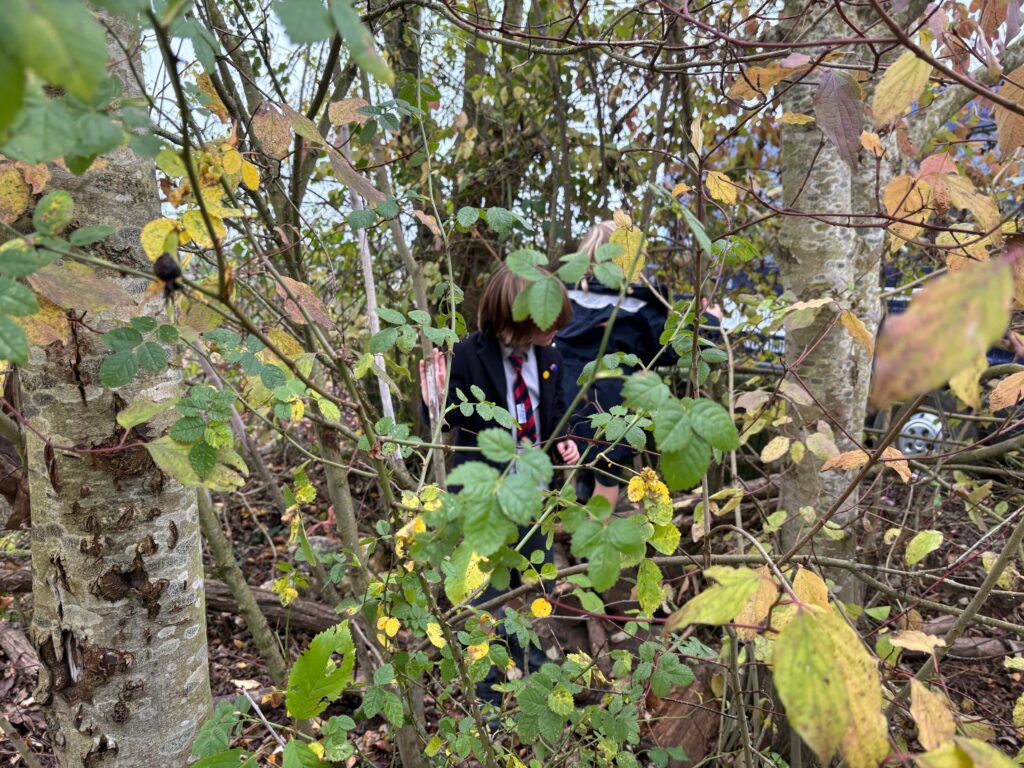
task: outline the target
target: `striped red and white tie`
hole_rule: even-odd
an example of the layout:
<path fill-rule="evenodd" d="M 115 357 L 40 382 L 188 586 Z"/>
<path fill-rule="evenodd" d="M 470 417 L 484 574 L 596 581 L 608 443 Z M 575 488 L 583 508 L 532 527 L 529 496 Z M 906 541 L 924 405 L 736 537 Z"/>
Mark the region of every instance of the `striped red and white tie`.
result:
<path fill-rule="evenodd" d="M 516 416 L 519 423 L 517 430 L 517 441 L 525 439 L 531 444 L 536 444 L 538 440 L 537 426 L 531 398 L 524 378 L 522 374 L 522 369 L 524 358 L 518 355 L 510 355 L 509 359 L 512 365 L 514 373 L 513 388 L 513 394 L 517 412 Z"/>

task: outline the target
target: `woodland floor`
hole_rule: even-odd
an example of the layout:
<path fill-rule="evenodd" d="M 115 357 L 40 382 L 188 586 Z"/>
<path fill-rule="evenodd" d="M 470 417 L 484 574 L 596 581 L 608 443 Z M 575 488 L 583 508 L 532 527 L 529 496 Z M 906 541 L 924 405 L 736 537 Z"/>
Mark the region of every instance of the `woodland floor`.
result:
<path fill-rule="evenodd" d="M 977 658 L 947 658 L 941 665 L 941 683 L 963 714 L 962 723 L 984 738 L 993 739 L 1005 751 L 1014 755 L 1024 742 L 1012 722 L 1015 701 L 1024 690 L 1023 674 L 1004 668 L 1004 657 L 1024 648 L 997 630 L 979 627 L 967 634 L 997 641 Z M 273 694 L 262 662 L 239 616 L 210 610 L 208 617 L 210 669 L 215 701 L 233 699 L 245 689 L 259 703 L 269 722 L 287 722 L 282 696 Z M 887 527 L 902 525 L 918 530 L 933 528 L 943 531 L 947 543 L 929 563 L 933 568 L 952 561 L 978 540 L 979 532 L 964 512 L 964 502 L 954 499 L 935 504 L 931 496 L 919 491 L 912 498 L 902 485 L 887 485 L 879 492 L 869 517 L 875 532 L 867 537 L 878 542 Z M 286 530 L 264 513 L 259 526 L 247 508 L 262 509 L 261 499 L 255 493 L 243 500 L 239 495 L 228 498 L 228 517 L 236 547 L 251 585 L 266 585 L 275 578 L 274 557 L 286 557 Z M 0 712 L 29 746 L 42 768 L 56 765 L 49 748 L 43 716 L 33 698 L 34 673 L 18 668 L 0 649 Z M 566 618 L 541 630 L 549 647 L 557 641 L 567 650 L 582 648 L 591 652 L 602 634 L 614 643 L 623 643 L 621 625 L 592 619 L 589 636 L 586 621 L 557 610 Z M 359 724 L 356 737 L 362 752 L 376 767 L 399 764 L 386 724 L 380 717 Z M 1024 624 L 1024 603 L 1012 596 L 993 595 L 982 611 L 988 615 Z M 270 734 L 258 721 L 245 729 L 240 747 L 266 755 L 273 751 Z M 31 605 L 28 594 L 20 594 L 5 606 L 0 601 L 0 619 L 25 626 Z M 979 584 L 985 574 L 979 557 L 958 568 L 954 578 L 961 583 Z M 953 605 L 966 604 L 966 593 L 942 584 L 928 592 L 929 598 Z M 675 732 L 645 736 L 665 745 L 665 738 L 683 738 L 690 744 L 691 756 L 712 744 L 700 744 L 701 734 Z M 0 766 L 26 765 L 12 742 L 0 734 Z M 313 634 L 279 627 L 293 659 Z M 325 714 L 350 714 L 359 706 L 358 698 L 344 699 Z M 909 675 L 925 661 L 920 656 L 902 660 L 900 670 Z M 892 585 L 919 595 L 931 582 Z M 620 602 L 608 598 L 608 611 L 622 612 L 627 595 L 620 595 Z M 885 560 L 887 547 L 864 555 L 875 562 Z M 922 610 L 926 630 L 942 617 Z M 436 721 L 440 714 L 429 697 L 426 702 L 429 719 Z M 971 718 L 979 718 L 991 725 L 971 724 Z M 1000 544 L 997 536 L 989 548 L 998 551 Z M 564 598 L 566 604 L 579 605 L 572 598 Z M 897 624 L 895 609 L 888 622 Z M 690 720 L 690 729 L 699 728 L 696 720 Z M 27 536 L 18 545 L 28 547 Z M 884 622 L 871 623 L 877 630 Z"/>

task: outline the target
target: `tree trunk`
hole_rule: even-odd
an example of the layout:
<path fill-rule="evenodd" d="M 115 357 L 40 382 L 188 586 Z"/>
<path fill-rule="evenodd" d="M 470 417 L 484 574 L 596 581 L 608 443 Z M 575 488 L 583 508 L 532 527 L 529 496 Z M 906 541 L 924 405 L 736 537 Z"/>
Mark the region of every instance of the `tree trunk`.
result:
<path fill-rule="evenodd" d="M 817 403 L 792 407 L 797 438 L 816 432 L 819 419 L 829 424 L 842 451 L 853 447 L 844 432 L 859 440 L 863 430 L 869 369 L 849 334 L 839 324 L 832 328 L 835 312 L 826 307 L 819 311 L 810 325 L 787 331 L 785 360 L 801 379 Z M 784 286 L 800 301 L 835 295 L 859 309 L 878 302 L 878 271 L 860 275 L 857 268 L 869 259 L 857 259 L 859 240 L 851 230 L 812 218 L 795 215 L 785 217 L 780 236 L 784 247 L 780 270 Z M 782 126 L 783 192 L 785 204 L 800 211 L 835 212 L 837 222 L 854 209 L 852 172 L 831 142 L 822 145 L 823 135 L 815 123 L 807 126 L 786 125 Z M 803 461 L 793 467 L 781 489 L 780 507 L 791 514 L 783 532 L 783 545 L 788 549 L 799 538 L 802 520 L 797 510 L 811 506 L 818 515 L 825 513 L 850 480 L 844 473 L 820 473 L 821 461 L 808 452 Z M 800 83 L 786 90 L 782 98 L 784 112 L 813 114 L 814 86 Z M 815 545 L 818 553 L 848 558 L 856 551 L 857 541 L 855 527 L 849 526 L 839 542 L 823 537 Z M 827 14 L 802 36 L 821 39 L 841 34 L 838 14 Z M 844 527 L 857 515 L 855 495 L 832 520 Z M 847 600 L 855 596 L 853 579 L 832 573 Z M 796 9 L 795 3 L 786 3 L 788 12 Z"/>
<path fill-rule="evenodd" d="M 133 316 L 163 316 L 163 299 L 147 290 L 148 281 L 98 271 L 98 276 L 125 292 L 135 301 L 88 314 L 88 326 L 73 326 L 70 343 L 31 348 L 29 363 L 20 370 L 22 411 L 48 442 L 27 433 L 27 463 L 30 480 L 34 611 L 31 633 L 42 663 L 37 697 L 44 705 L 55 753 L 61 766 L 187 765 L 196 731 L 211 710 L 202 583 L 201 550 L 195 492 L 162 475 L 142 446 L 111 452 L 86 452 L 90 449 L 116 446 L 123 436 L 129 444 L 157 435 L 166 418 L 125 436 L 115 420 L 116 412 L 139 397 L 163 403 L 179 397 L 182 373 L 173 366 L 159 374 L 143 374 L 115 393 L 100 386 L 98 370 L 107 353 L 96 336 Z M 76 178 L 55 169 L 53 187 L 67 189 L 75 198 L 75 225 L 108 224 L 116 232 L 95 249 L 102 257 L 143 270 L 150 266 L 138 243 L 142 225 L 161 214 L 152 164 L 125 148 L 108 155 L 105 165 Z M 111 46 L 112 59 L 125 96 L 139 95 L 123 55 Z M 129 26 L 113 16 L 104 21 L 134 50 Z"/>

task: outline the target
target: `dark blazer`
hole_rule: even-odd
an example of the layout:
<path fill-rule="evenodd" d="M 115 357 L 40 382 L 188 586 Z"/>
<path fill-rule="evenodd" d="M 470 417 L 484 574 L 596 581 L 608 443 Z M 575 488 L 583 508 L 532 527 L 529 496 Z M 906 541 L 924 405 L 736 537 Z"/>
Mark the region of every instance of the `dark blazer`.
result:
<path fill-rule="evenodd" d="M 455 441 L 456 446 L 476 447 L 478 434 L 485 429 L 500 427 L 496 422 L 483 420 L 475 411 L 470 417 L 463 416 L 457 405 L 461 402 L 455 390 L 460 389 L 471 402 L 477 402 L 471 391 L 471 386 L 476 385 L 484 391 L 484 400 L 508 409 L 504 363 L 499 342 L 492 336 L 474 332 L 455 345 L 448 380 L 448 406 L 456 405 L 446 416 L 445 430 L 458 429 Z M 546 441 L 565 414 L 564 384 L 564 364 L 560 354 L 553 346 L 535 348 L 540 396 L 539 411 L 539 435 L 541 442 Z M 480 453 L 457 451 L 452 462 L 455 466 L 470 460 L 487 461 Z"/>

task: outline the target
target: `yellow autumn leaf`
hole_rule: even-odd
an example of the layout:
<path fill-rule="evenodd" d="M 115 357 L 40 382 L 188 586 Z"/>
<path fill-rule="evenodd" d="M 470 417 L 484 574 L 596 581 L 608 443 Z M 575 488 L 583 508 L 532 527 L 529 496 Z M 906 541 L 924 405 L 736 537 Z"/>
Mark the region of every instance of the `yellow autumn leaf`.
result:
<path fill-rule="evenodd" d="M 777 460 L 786 455 L 790 447 L 790 438 L 780 435 L 773 438 L 762 450 L 760 456 L 761 461 L 765 463 L 769 463 Z"/>
<path fill-rule="evenodd" d="M 949 197 L 949 201 L 952 206 L 969 210 L 983 233 L 989 234 L 992 242 L 998 244 L 1002 241 L 1001 215 L 996 201 L 990 196 L 978 191 L 971 180 L 967 177 L 956 174 L 948 174 L 943 177 Z"/>
<path fill-rule="evenodd" d="M 243 161 L 242 155 L 236 149 L 230 148 L 225 151 L 222 158 L 222 165 L 225 172 L 232 175 L 240 173 Z"/>
<path fill-rule="evenodd" d="M 532 615 L 538 618 L 545 618 L 551 615 L 552 611 L 552 606 L 550 602 L 543 597 L 539 597 L 531 603 L 531 611 Z"/>
<path fill-rule="evenodd" d="M 856 449 L 832 456 L 825 461 L 821 468 L 821 472 L 833 470 L 847 470 L 857 468 L 867 463 L 869 456 L 864 450 Z M 884 466 L 896 472 L 904 482 L 909 482 L 911 474 L 908 464 L 901 452 L 890 446 L 883 451 L 881 458 L 885 460 Z"/>
<path fill-rule="evenodd" d="M 162 218 L 148 222 L 143 228 L 139 239 L 144 251 L 151 261 L 156 261 L 163 253 L 170 253 L 174 255 L 177 251 L 177 240 L 176 235 L 180 225 L 173 220 Z M 168 240 L 173 233 L 176 238 L 172 241 Z"/>
<path fill-rule="evenodd" d="M 703 147 L 704 139 L 704 135 L 702 125 L 702 117 L 698 114 L 691 122 L 690 140 L 695 152 L 700 153 Z"/>
<path fill-rule="evenodd" d="M 996 412 L 1011 407 L 1024 397 L 1024 371 L 1011 375 L 999 381 L 990 394 L 989 403 L 991 411 Z"/>
<path fill-rule="evenodd" d="M 937 647 L 944 647 L 946 644 L 942 638 L 927 634 L 919 630 L 904 630 L 890 636 L 890 641 L 893 646 L 909 650 L 916 651 L 928 654 L 932 654 Z"/>
<path fill-rule="evenodd" d="M 1024 117 L 1000 105 L 995 105 L 993 113 L 997 131 L 997 140 L 1003 158 L 1008 158 L 1019 147 L 1024 144 Z M 1020 85 L 1024 80 L 1024 67 L 1020 67 L 1008 75 L 1004 74 L 1004 81 L 998 92 L 1001 96 L 1020 105 L 1024 103 L 1024 89 Z"/>
<path fill-rule="evenodd" d="M 928 62 L 918 58 L 914 52 L 908 50 L 901 55 L 885 72 L 876 89 L 872 103 L 873 120 L 876 127 L 886 126 L 901 115 L 913 103 L 922 95 L 932 73 L 932 65 Z"/>
<path fill-rule="evenodd" d="M 956 230 L 942 232 L 936 236 L 935 241 L 936 246 L 945 249 L 945 257 L 947 268 L 951 271 L 957 271 L 977 262 L 989 260 L 988 246 L 989 238 L 981 236 L 975 232 Z"/>
<path fill-rule="evenodd" d="M 778 599 L 779 588 L 772 578 L 771 572 L 767 566 L 761 566 L 757 570 L 761 580 L 754 594 L 735 617 L 736 631 L 738 636 L 743 640 L 752 641 L 758 634 L 757 626 L 768 616 L 772 607 Z"/>
<path fill-rule="evenodd" d="M 801 568 L 797 573 L 793 581 L 792 587 L 795 594 L 804 605 L 814 605 L 829 610 L 828 593 L 828 587 L 820 577 L 812 571 L 806 568 Z"/>
<path fill-rule="evenodd" d="M 435 622 L 429 622 L 426 627 L 426 634 L 431 644 L 438 648 L 443 648 L 448 644 L 444 637 L 443 632 L 439 624 Z"/>
<path fill-rule="evenodd" d="M 380 616 L 376 623 L 376 628 L 382 631 L 389 637 L 395 637 L 400 629 L 400 622 L 396 617 Z"/>
<path fill-rule="evenodd" d="M 882 147 L 880 138 L 877 133 L 862 131 L 861 136 L 861 144 L 864 149 L 871 153 L 877 158 L 881 158 L 884 153 L 884 148 Z"/>
<path fill-rule="evenodd" d="M 632 219 L 630 215 L 621 209 L 617 209 L 613 214 L 613 221 L 618 229 L 630 229 L 633 225 Z"/>
<path fill-rule="evenodd" d="M 840 322 L 850 334 L 852 338 L 864 347 L 869 357 L 873 356 L 874 348 L 874 338 L 860 319 L 850 311 L 843 311 L 840 315 Z"/>
<path fill-rule="evenodd" d="M 681 182 L 676 184 L 675 185 L 671 192 L 672 197 L 677 197 L 690 191 L 693 188 L 689 185 Z"/>
<path fill-rule="evenodd" d="M 903 454 L 896 447 L 890 446 L 883 450 L 881 458 L 885 463 L 886 467 L 893 470 L 900 476 L 904 483 L 908 483 L 912 477 L 908 462 L 905 459 Z"/>
<path fill-rule="evenodd" d="M 197 210 L 185 212 L 182 218 L 182 223 L 189 238 L 201 248 L 213 248 L 214 244 L 201 212 Z M 222 221 L 211 213 L 210 220 L 215 234 L 218 239 L 222 239 L 226 234 L 226 229 Z"/>
<path fill-rule="evenodd" d="M 241 164 L 241 175 L 243 183 L 247 189 L 255 191 L 259 187 L 260 177 L 258 168 L 252 163 L 244 159 Z"/>
<path fill-rule="evenodd" d="M 956 731 L 955 721 L 943 697 L 926 686 L 915 678 L 911 678 L 911 703 L 910 712 L 917 726 L 919 741 L 926 750 L 935 749 L 952 740 Z"/>
<path fill-rule="evenodd" d="M 476 661 L 487 656 L 489 649 L 489 645 L 486 641 L 481 643 L 467 646 L 467 654 L 472 661 Z"/>
<path fill-rule="evenodd" d="M 951 390 L 960 400 L 973 409 L 981 409 L 981 400 L 980 377 L 989 366 L 986 354 L 981 354 L 969 365 L 950 378 L 949 383 Z"/>
<path fill-rule="evenodd" d="M 888 230 L 895 239 L 903 241 L 916 237 L 923 229 L 922 224 L 932 215 L 933 189 L 927 182 L 913 178 L 907 175 L 902 175 L 891 180 L 883 191 L 882 198 L 888 214 L 896 220 L 889 224 Z"/>
<path fill-rule="evenodd" d="M 782 124 L 801 125 L 809 124 L 815 121 L 814 117 L 810 115 L 799 113 L 785 112 L 778 118 L 778 122 Z"/>
<path fill-rule="evenodd" d="M 218 117 L 222 123 L 228 122 L 229 117 L 227 109 L 212 83 L 210 76 L 205 72 L 196 76 L 196 84 L 199 91 L 206 97 L 203 106 Z"/>
<path fill-rule="evenodd" d="M 706 185 L 710 195 L 720 202 L 731 205 L 737 203 L 737 189 L 726 174 L 716 171 L 708 171 L 706 178 Z"/>
<path fill-rule="evenodd" d="M 44 347 L 56 342 L 67 345 L 70 341 L 70 327 L 67 310 L 63 309 L 43 296 L 37 294 L 36 298 L 39 306 L 39 310 L 30 315 L 10 318 L 22 327 L 30 344 Z M 0 253 L 0 260 L 4 259 L 2 253 Z"/>
<path fill-rule="evenodd" d="M 29 186 L 25 182 L 21 173 L 12 165 L 0 166 L 0 223 L 11 224 L 19 218 L 27 209 L 31 199 Z"/>

